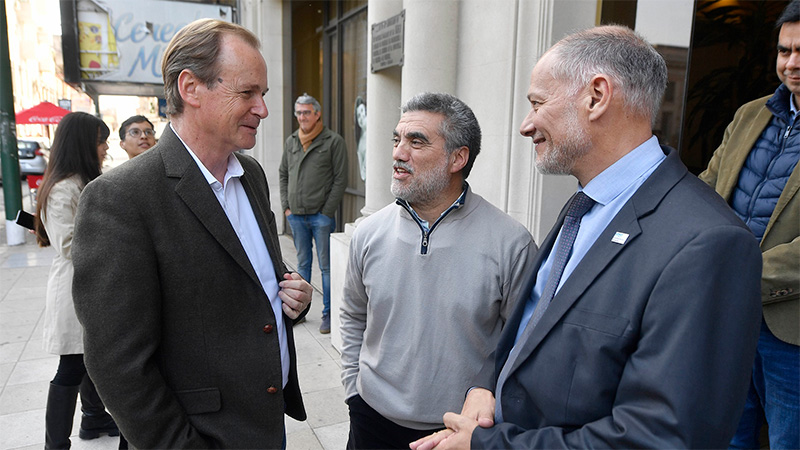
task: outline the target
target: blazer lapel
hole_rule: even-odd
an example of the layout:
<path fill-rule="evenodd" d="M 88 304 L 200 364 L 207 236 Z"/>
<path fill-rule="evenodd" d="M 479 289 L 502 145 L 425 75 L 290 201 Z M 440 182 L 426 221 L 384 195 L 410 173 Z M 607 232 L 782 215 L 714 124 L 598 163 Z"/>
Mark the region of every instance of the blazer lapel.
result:
<path fill-rule="evenodd" d="M 537 269 L 521 291 L 522 298 L 519 298 L 515 307 L 514 311 L 504 326 L 498 345 L 498 350 L 495 358 L 496 366 L 496 373 L 499 374 L 505 364 L 510 353 L 515 344 L 516 336 L 527 301 L 529 300 L 538 277 L 538 271 L 552 249 L 566 215 L 567 207 L 570 201 L 568 200 L 563 207 L 555 223 L 542 243 L 535 257 L 533 265 Z"/>
<path fill-rule="evenodd" d="M 228 219 L 207 181 L 191 156 L 169 126 L 167 125 L 159 143 L 164 145 L 162 156 L 167 177 L 178 179 L 174 192 L 178 195 L 216 241 L 221 245 L 252 279 L 260 285 L 259 281 L 246 253 Z"/>
<path fill-rule="evenodd" d="M 280 249 L 270 228 L 267 219 L 272 213 L 269 205 L 265 204 L 263 200 L 267 198 L 269 192 L 257 193 L 250 179 L 254 176 L 248 169 L 244 162 L 242 162 L 245 172 L 240 180 L 246 193 L 265 243 L 269 252 L 278 281 L 282 281 L 282 275 L 287 272 L 282 260 Z"/>
<path fill-rule="evenodd" d="M 626 206 L 622 209 L 598 238 L 556 294 L 542 317 L 525 342 L 521 343 L 522 347 L 519 356 L 512 367 L 512 371 L 537 347 L 582 295 L 590 285 L 617 256 L 641 234 L 641 229 L 638 223 L 638 217 L 633 213 L 633 209 Z M 625 243 L 621 245 L 613 242 L 612 237 L 618 231 L 629 234 Z"/>
<path fill-rule="evenodd" d="M 800 163 L 798 163 L 789 178 L 780 196 L 766 228 L 764 234 L 764 238 L 770 232 L 777 219 L 782 213 L 784 209 L 792 198 L 795 196 L 800 188 Z"/>

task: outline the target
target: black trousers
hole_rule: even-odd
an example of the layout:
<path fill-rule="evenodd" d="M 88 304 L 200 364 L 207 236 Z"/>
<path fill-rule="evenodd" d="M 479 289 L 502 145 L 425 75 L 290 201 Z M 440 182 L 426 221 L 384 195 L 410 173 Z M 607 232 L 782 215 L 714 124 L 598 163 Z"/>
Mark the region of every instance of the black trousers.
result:
<path fill-rule="evenodd" d="M 350 425 L 350 431 L 347 446 L 347 450 L 409 449 L 408 444 L 441 429 L 419 430 L 403 427 L 382 416 L 365 402 L 359 395 L 355 395 L 346 401 L 349 407 Z"/>
<path fill-rule="evenodd" d="M 55 377 L 50 383 L 61 386 L 79 386 L 86 374 L 86 370 L 83 359 L 83 354 L 72 354 L 68 355 L 60 355 L 59 364 Z"/>

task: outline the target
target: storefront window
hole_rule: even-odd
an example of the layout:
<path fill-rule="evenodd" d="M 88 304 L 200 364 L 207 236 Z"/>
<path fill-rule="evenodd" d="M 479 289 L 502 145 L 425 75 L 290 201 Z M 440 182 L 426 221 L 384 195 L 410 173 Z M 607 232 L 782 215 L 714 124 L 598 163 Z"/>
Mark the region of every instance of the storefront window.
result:
<path fill-rule="evenodd" d="M 366 104 L 367 50 L 367 12 L 364 10 L 342 24 L 342 81 L 341 85 L 342 97 L 341 111 L 342 127 L 340 132 L 346 141 L 349 155 L 348 181 L 348 192 L 343 203 L 343 215 L 348 222 L 360 216 L 360 211 L 364 204 L 364 200 L 366 168 L 365 169 L 367 112 Z"/>
<path fill-rule="evenodd" d="M 337 219 L 337 226 L 340 231 L 344 224 L 352 222 L 361 215 L 360 211 L 365 204 L 365 152 L 367 98 L 366 88 L 368 48 L 367 0 L 349 0 L 327 1 L 314 1 L 292 2 L 292 17 L 293 75 L 292 80 L 293 98 L 307 91 L 321 102 L 324 124 L 344 137 L 348 152 L 348 185 Z"/>
<path fill-rule="evenodd" d="M 355 9 L 366 6 L 368 2 L 367 0 L 344 0 L 343 3 L 343 13 L 347 13 Z"/>

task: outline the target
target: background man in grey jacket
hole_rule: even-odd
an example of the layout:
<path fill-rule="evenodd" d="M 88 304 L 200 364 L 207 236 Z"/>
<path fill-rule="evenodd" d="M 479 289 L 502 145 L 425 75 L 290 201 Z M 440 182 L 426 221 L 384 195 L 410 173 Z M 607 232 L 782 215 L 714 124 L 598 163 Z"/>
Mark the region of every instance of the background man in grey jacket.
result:
<path fill-rule="evenodd" d="M 522 225 L 472 191 L 466 181 L 481 146 L 481 129 L 470 107 L 449 94 L 424 93 L 412 98 L 402 108 L 402 115 L 394 133 L 394 172 L 391 190 L 398 200 L 361 221 L 353 236 L 344 290 L 341 318 L 343 381 L 350 413 L 349 449 L 407 449 L 410 442 L 442 426 L 442 414 L 450 408 L 459 407 L 469 386 L 491 382 L 493 371 L 493 350 L 519 295 L 537 249 L 532 237 Z"/>
<path fill-rule="evenodd" d="M 319 329 L 322 334 L 330 333 L 330 234 L 335 228 L 334 216 L 342 199 L 347 183 L 347 151 L 342 137 L 322 124 L 320 103 L 313 97 L 305 94 L 296 99 L 294 112 L 300 127 L 286 140 L 280 168 L 280 191 L 282 208 L 291 228 L 298 259 L 298 271 L 303 278 L 310 281 L 312 270 L 312 239 L 316 244 L 317 254 L 320 267 L 323 287 L 323 299 L 322 322 Z"/>
<path fill-rule="evenodd" d="M 73 290 L 76 313 L 85 329 L 85 364 L 104 402 L 133 448 L 280 448 L 285 442 L 284 413 L 303 421 L 306 416 L 298 384 L 292 323 L 305 312 L 311 298 L 311 286 L 296 274 L 288 274 L 283 264 L 265 174 L 256 160 L 235 151 L 253 147 L 259 123 L 268 113 L 263 97 L 268 89 L 267 70 L 257 37 L 241 26 L 205 18 L 189 24 L 175 35 L 165 50 L 162 68 L 170 122 L 156 147 L 96 179 L 83 192 L 77 216 L 73 249 L 75 272 Z"/>

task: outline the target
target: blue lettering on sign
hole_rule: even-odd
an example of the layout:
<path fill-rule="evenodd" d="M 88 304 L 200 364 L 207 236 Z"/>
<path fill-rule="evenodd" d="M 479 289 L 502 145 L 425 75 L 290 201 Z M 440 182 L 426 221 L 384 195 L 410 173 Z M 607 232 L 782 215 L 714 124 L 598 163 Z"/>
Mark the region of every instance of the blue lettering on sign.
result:
<path fill-rule="evenodd" d="M 175 33 L 176 29 L 174 28 L 172 24 L 164 24 L 161 29 L 159 35 L 161 42 L 169 42 Z"/>
<path fill-rule="evenodd" d="M 132 14 L 128 13 L 120 16 L 116 22 L 113 26 L 117 42 L 124 42 L 130 39 L 133 31 L 128 31 L 123 27 L 127 24 L 131 22 L 132 18 Z"/>
<path fill-rule="evenodd" d="M 135 43 L 139 43 L 143 41 L 148 37 L 149 33 L 145 25 L 140 23 L 134 26 L 132 30 L 131 37 L 131 42 Z"/>
<path fill-rule="evenodd" d="M 124 13 L 119 16 L 114 25 L 115 36 L 118 42 L 124 42 L 129 40 L 134 43 L 139 43 L 143 41 L 152 33 L 152 39 L 156 42 L 169 42 L 177 30 L 183 26 L 176 26 L 170 23 L 163 24 L 151 23 L 152 30 L 148 29 L 147 22 L 143 22 L 133 23 L 133 13 Z"/>
<path fill-rule="evenodd" d="M 160 52 L 160 45 L 156 45 L 151 51 L 150 55 L 145 55 L 145 47 L 141 47 L 128 73 L 129 78 L 137 68 L 140 65 L 142 70 L 147 70 L 149 65 L 151 73 L 154 77 L 161 78 L 161 74 L 157 63 L 160 62 L 159 56 Z"/>
<path fill-rule="evenodd" d="M 137 72 L 141 74 L 148 72 L 159 81 L 162 76 L 160 70 L 162 42 L 165 46 L 178 31 L 187 24 L 182 21 L 178 23 L 171 23 L 166 17 L 167 23 L 162 23 L 143 21 L 137 21 L 135 13 L 130 12 L 124 12 L 115 17 L 112 24 L 117 44 L 128 43 L 117 47 L 121 51 L 120 58 L 122 65 L 121 70 L 128 65 L 123 61 L 130 61 L 134 53 L 137 53 L 128 70 L 127 76 L 130 77 Z"/>

